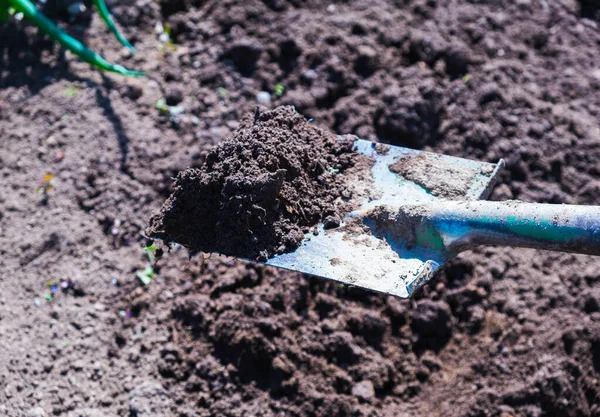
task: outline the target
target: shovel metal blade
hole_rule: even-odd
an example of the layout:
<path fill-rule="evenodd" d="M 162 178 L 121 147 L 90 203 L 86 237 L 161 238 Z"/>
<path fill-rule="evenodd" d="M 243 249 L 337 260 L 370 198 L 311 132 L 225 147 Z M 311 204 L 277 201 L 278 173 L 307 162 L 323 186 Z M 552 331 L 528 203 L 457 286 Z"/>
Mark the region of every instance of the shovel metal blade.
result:
<path fill-rule="evenodd" d="M 292 252 L 273 256 L 265 264 L 337 281 L 344 284 L 363 288 L 404 298 L 408 298 L 429 281 L 450 257 L 443 249 L 437 250 L 420 248 L 403 241 L 401 236 L 393 239 L 379 237 L 367 227 L 349 227 L 362 221 L 364 213 L 381 206 L 398 207 L 441 200 L 475 200 L 487 198 L 496 182 L 498 174 L 504 164 L 502 160 L 495 164 L 480 162 L 389 145 L 376 144 L 365 140 L 357 139 L 354 144 L 355 150 L 375 160 L 373 167 L 367 167 L 349 182 L 353 193 L 352 201 L 358 208 L 347 215 L 340 227 L 328 231 L 319 225 L 317 234 L 307 234 L 299 248 Z"/>

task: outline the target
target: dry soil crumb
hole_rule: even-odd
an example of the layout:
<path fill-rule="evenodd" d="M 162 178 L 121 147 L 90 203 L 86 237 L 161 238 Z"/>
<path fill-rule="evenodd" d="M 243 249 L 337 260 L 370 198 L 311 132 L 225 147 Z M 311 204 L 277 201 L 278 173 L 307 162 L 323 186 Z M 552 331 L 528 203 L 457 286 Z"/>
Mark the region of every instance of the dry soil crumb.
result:
<path fill-rule="evenodd" d="M 148 232 L 149 236 L 181 244 L 192 251 L 215 252 L 252 259 L 264 260 L 274 254 L 294 250 L 299 246 L 305 232 L 322 221 L 329 227 L 337 227 L 344 215 L 346 205 L 341 196 L 349 197 L 350 192 L 344 182 L 343 172 L 355 165 L 359 155 L 352 150 L 353 138 L 339 138 L 312 125 L 291 106 L 283 106 L 270 111 L 258 107 L 254 114 L 247 114 L 232 137 L 220 144 L 208 155 L 205 165 L 198 169 L 187 169 L 178 175 L 173 192 L 157 215 L 152 218 Z"/>
<path fill-rule="evenodd" d="M 422 153 L 415 156 L 408 156 L 400 159 L 389 167 L 390 171 L 394 172 L 415 183 L 423 187 L 432 194 L 439 197 L 449 198 L 462 197 L 466 194 L 477 172 L 467 167 L 452 166 L 448 166 L 439 155 L 426 153 Z M 450 177 L 446 174 L 451 171 Z"/>

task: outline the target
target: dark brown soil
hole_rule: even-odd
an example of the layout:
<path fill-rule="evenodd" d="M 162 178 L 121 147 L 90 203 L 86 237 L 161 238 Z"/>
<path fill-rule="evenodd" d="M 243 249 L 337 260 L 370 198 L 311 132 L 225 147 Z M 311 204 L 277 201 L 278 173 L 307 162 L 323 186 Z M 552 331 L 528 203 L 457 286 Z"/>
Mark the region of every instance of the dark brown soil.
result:
<path fill-rule="evenodd" d="M 323 220 L 328 228 L 337 227 L 345 214 L 343 198 L 347 201 L 351 197 L 349 188 L 344 183 L 344 172 L 355 165 L 360 155 L 352 151 L 353 137 L 339 138 L 312 125 L 291 106 L 282 106 L 270 111 L 257 107 L 255 112 L 245 116 L 231 138 L 226 139 L 207 155 L 205 164 L 199 169 L 189 168 L 178 175 L 174 185 L 174 191 L 157 215 L 152 218 L 147 234 L 151 237 L 181 244 L 193 252 L 213 252 L 250 259 L 265 260 L 275 254 L 294 250 L 300 245 L 305 233 Z"/>
<path fill-rule="evenodd" d="M 191 258 L 178 248 L 154 266 L 155 279 L 145 287 L 135 276 L 148 265 L 141 232 L 172 191 L 173 178 L 182 170 L 201 167 L 213 146 L 233 135 L 243 114 L 254 111 L 260 90 L 270 93 L 272 108 L 286 103 L 327 131 L 492 162 L 504 157 L 508 165 L 491 198 L 574 204 L 600 204 L 600 39 L 597 2 L 567 0 L 439 1 L 423 0 L 355 0 L 328 2 L 312 0 L 128 0 L 107 2 L 139 52 L 133 58 L 119 46 L 97 16 L 62 25 L 111 60 L 149 72 L 151 79 L 128 79 L 92 71 L 24 23 L 0 24 L 0 416 L 135 416 L 317 416 L 580 417 L 600 414 L 600 260 L 595 257 L 530 250 L 487 247 L 463 254 L 413 300 L 404 301 L 225 257 Z M 157 40 L 156 22 L 170 23 L 173 48 Z M 46 173 L 54 174 L 46 197 L 37 191 Z M 166 111 L 155 108 L 161 97 L 179 108 Z M 278 82 L 286 89 L 275 95 Z"/>

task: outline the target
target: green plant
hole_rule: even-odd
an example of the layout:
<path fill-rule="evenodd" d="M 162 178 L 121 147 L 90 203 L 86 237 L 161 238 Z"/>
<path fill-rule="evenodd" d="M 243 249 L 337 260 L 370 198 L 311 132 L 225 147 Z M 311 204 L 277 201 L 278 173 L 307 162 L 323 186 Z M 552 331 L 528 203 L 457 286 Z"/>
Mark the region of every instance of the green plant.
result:
<path fill-rule="evenodd" d="M 136 52 L 135 48 L 131 45 L 129 41 L 119 32 L 110 14 L 104 0 L 93 0 L 93 3 L 97 8 L 102 19 L 105 23 L 109 29 L 121 44 L 129 49 L 132 53 Z"/>
<path fill-rule="evenodd" d="M 282 96 L 285 90 L 285 87 L 280 83 L 279 83 L 275 85 L 274 90 L 275 95 L 279 97 Z"/>
<path fill-rule="evenodd" d="M 145 285 L 149 285 L 153 278 L 154 278 L 155 274 L 154 270 L 152 266 L 147 266 L 144 270 L 139 270 L 136 274 L 137 278 Z"/>
<path fill-rule="evenodd" d="M 160 33 L 159 40 L 162 42 L 161 51 L 163 54 L 169 51 L 174 51 L 175 47 L 171 35 L 171 27 L 167 22 L 163 25 L 158 26 L 159 30 L 162 30 L 162 33 Z"/>
<path fill-rule="evenodd" d="M 118 73 L 122 75 L 138 77 L 145 74 L 142 72 L 130 70 L 121 65 L 115 64 L 111 64 L 102 57 L 88 48 L 79 41 L 69 35 L 61 29 L 36 8 L 34 4 L 29 0 L 0 0 L 0 21 L 5 20 L 16 13 L 20 13 L 43 32 L 72 52 L 82 60 L 102 70 Z M 110 30 L 121 43 L 133 52 L 136 52 L 133 47 L 118 31 L 103 0 L 93 0 L 94 4 L 97 8 L 101 17 Z"/>
<path fill-rule="evenodd" d="M 137 278 L 145 285 L 149 284 L 155 276 L 155 271 L 152 265 L 147 265 L 144 270 L 138 270 L 136 273 Z M 151 264 L 156 260 L 157 244 L 153 242 L 150 245 L 143 247 L 143 249 L 147 256 L 150 263 Z"/>
<path fill-rule="evenodd" d="M 221 96 L 221 97 L 225 97 L 228 93 L 228 90 L 226 88 L 222 87 L 218 87 L 216 90 L 217 94 Z"/>
<path fill-rule="evenodd" d="M 169 113 L 169 106 L 167 106 L 166 101 L 164 98 L 159 98 L 155 104 L 155 109 L 159 110 L 162 113 Z"/>
<path fill-rule="evenodd" d="M 69 98 L 73 98 L 77 93 L 79 90 L 79 88 L 75 86 L 71 86 L 64 91 L 64 95 Z"/>
<path fill-rule="evenodd" d="M 152 244 L 143 248 L 147 255 L 150 262 L 152 263 L 155 261 L 156 257 L 157 246 L 155 242 L 152 242 Z"/>

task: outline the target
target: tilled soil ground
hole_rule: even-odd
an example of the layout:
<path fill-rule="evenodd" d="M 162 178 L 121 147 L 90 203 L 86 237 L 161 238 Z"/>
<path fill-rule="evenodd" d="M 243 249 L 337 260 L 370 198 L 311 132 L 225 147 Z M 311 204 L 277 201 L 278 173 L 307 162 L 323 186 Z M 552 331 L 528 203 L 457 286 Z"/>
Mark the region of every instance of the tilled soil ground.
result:
<path fill-rule="evenodd" d="M 597 1 L 522 0 L 491 2 L 349 0 L 327 3 L 312 0 L 130 1 L 108 3 L 140 53 L 129 58 L 95 16 L 66 25 L 70 31 L 110 59 L 148 72 L 149 78 L 133 79 L 101 74 L 74 59 L 23 22 L 0 26 L 0 412 L 9 416 L 537 416 L 600 416 L 600 260 L 591 257 L 520 249 L 484 248 L 463 254 L 413 301 L 404 301 L 227 258 L 189 258 L 184 250 L 174 251 L 156 264 L 154 281 L 144 287 L 135 275 L 148 265 L 140 233 L 171 191 L 172 178 L 182 169 L 201 165 L 210 147 L 229 136 L 244 113 L 254 110 L 260 90 L 270 92 L 271 106 L 290 104 L 319 127 L 364 138 L 489 161 L 505 158 L 508 166 L 492 198 L 575 204 L 600 204 L 600 39 Z M 158 40 L 157 22 L 169 23 L 173 45 Z"/>

